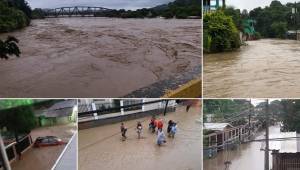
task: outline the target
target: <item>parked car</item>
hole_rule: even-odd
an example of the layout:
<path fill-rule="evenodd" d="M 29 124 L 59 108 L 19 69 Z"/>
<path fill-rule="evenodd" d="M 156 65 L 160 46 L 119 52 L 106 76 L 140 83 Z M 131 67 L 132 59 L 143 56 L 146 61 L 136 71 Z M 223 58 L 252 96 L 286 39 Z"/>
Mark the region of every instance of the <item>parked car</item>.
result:
<path fill-rule="evenodd" d="M 55 136 L 46 136 L 44 137 L 39 137 L 35 140 L 34 145 L 34 147 L 38 147 L 51 146 L 63 145 L 67 143 L 65 142 L 64 142 L 59 138 Z"/>

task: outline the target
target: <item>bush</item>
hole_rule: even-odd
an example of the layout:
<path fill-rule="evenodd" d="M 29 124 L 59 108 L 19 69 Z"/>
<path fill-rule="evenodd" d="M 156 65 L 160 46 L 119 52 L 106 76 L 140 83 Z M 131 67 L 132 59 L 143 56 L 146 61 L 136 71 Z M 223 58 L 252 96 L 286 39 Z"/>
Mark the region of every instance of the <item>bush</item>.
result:
<path fill-rule="evenodd" d="M 271 31 L 273 34 L 272 33 L 272 38 L 284 38 L 286 37 L 286 33 L 288 29 L 287 27 L 287 23 L 285 22 L 275 22 L 271 24 Z"/>
<path fill-rule="evenodd" d="M 0 32 L 7 32 L 22 28 L 28 25 L 30 21 L 28 17 L 25 14 L 25 13 L 20 10 L 14 8 L 8 7 L 9 6 L 5 3 L 0 1 Z"/>
<path fill-rule="evenodd" d="M 227 16 L 221 11 L 216 11 L 216 12 L 205 14 L 203 22 L 204 22 L 204 30 L 207 30 L 203 33 L 208 35 L 204 35 L 204 45 L 210 49 L 205 49 L 205 51 L 214 52 L 221 52 L 235 49 L 240 47 L 241 44 L 239 36 L 239 32 L 236 27 L 231 17 Z"/>

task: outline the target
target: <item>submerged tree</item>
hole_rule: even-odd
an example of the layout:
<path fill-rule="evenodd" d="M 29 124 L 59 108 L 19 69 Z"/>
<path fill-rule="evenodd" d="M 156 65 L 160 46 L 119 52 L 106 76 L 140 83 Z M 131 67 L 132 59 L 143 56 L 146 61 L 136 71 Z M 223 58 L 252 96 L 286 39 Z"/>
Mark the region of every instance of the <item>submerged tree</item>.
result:
<path fill-rule="evenodd" d="M 19 48 L 17 44 L 18 44 L 19 40 L 14 37 L 10 36 L 8 36 L 8 37 L 5 41 L 1 40 L 0 41 L 0 58 L 3 59 L 7 59 L 10 57 L 8 56 L 14 55 L 18 57 L 19 57 L 21 53 Z"/>

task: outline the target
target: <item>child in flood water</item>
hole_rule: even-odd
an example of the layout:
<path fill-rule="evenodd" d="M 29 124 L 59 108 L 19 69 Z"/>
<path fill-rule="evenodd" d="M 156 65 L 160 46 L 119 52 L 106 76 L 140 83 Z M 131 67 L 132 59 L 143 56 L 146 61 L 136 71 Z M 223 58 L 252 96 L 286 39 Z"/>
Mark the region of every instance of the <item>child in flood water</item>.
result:
<path fill-rule="evenodd" d="M 138 139 L 140 139 L 142 131 L 142 126 L 141 122 L 138 122 L 137 125 L 136 130 L 137 128 Z"/>
<path fill-rule="evenodd" d="M 166 140 L 165 135 L 162 129 L 158 129 L 157 141 L 157 145 L 161 146 L 163 143 L 166 143 Z"/>
<path fill-rule="evenodd" d="M 126 135 L 127 129 L 122 121 L 121 125 L 120 130 L 121 128 L 122 139 L 123 141 L 126 140 L 127 136 Z"/>

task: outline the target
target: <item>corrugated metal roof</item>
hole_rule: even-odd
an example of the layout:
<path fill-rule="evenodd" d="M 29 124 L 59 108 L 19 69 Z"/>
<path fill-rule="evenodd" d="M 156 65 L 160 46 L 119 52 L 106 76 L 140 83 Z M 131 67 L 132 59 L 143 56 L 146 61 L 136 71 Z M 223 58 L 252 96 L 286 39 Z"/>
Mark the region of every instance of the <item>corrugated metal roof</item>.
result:
<path fill-rule="evenodd" d="M 64 100 L 66 101 L 61 101 L 44 110 L 40 110 L 36 111 L 36 115 L 40 116 L 51 117 L 61 117 L 70 116 L 68 115 L 72 114 L 73 108 L 77 103 L 77 101 L 75 100 Z"/>
<path fill-rule="evenodd" d="M 234 127 L 229 123 L 204 123 L 204 129 L 209 130 L 222 131 L 225 129 L 223 128 L 230 127 Z"/>

